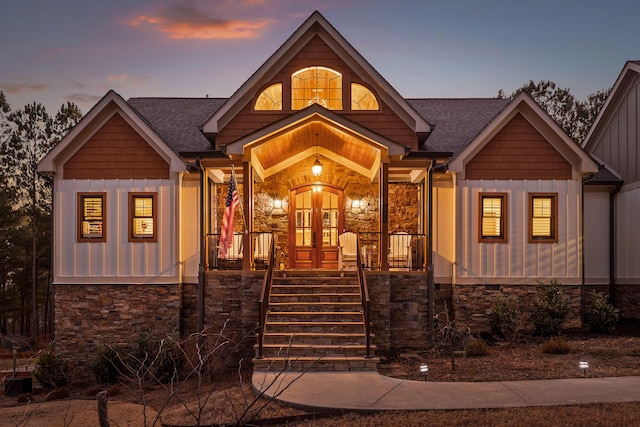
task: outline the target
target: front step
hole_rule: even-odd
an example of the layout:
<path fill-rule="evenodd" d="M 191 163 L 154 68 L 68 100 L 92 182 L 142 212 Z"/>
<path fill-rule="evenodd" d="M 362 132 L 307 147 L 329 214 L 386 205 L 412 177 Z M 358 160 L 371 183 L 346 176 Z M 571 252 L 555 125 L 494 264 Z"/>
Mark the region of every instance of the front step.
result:
<path fill-rule="evenodd" d="M 254 359 L 254 370 L 331 371 L 376 371 L 379 358 L 366 356 L 366 341 L 360 291 L 356 276 L 352 274 L 329 273 L 325 271 L 314 275 L 308 273 L 274 277 L 265 327 L 263 343 L 263 357 Z M 371 344 L 370 350 L 373 355 L 376 347 Z M 256 357 L 258 352 L 256 344 Z"/>

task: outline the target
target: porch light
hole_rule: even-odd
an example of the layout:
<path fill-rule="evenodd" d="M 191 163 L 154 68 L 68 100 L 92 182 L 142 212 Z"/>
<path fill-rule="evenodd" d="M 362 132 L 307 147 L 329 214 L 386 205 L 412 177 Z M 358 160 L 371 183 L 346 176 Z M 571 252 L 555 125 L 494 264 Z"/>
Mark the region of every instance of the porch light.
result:
<path fill-rule="evenodd" d="M 318 134 L 316 134 L 316 158 L 314 163 L 312 166 L 312 174 L 315 176 L 320 176 L 322 172 L 322 165 L 319 160 L 318 157 Z"/>

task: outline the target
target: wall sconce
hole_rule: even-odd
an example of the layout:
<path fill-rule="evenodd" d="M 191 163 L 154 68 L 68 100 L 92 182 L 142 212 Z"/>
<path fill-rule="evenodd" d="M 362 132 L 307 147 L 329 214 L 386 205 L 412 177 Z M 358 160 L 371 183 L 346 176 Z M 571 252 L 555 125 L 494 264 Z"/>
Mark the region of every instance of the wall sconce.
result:
<path fill-rule="evenodd" d="M 271 214 L 274 215 L 281 215 L 285 214 L 285 203 L 286 203 L 283 199 L 273 198 L 271 202 L 272 210 Z"/>
<path fill-rule="evenodd" d="M 351 204 L 352 210 L 356 211 L 360 211 L 362 209 L 361 205 L 361 201 L 359 199 L 356 199 L 352 200 L 352 206 Z"/>

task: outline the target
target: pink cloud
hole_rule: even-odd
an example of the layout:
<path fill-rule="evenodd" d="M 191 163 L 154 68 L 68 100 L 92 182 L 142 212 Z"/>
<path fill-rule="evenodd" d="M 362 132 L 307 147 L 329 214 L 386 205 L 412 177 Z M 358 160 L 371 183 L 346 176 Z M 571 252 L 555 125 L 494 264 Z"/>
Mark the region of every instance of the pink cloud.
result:
<path fill-rule="evenodd" d="M 43 84 L 34 84 L 12 83 L 6 83 L 0 82 L 0 88 L 4 91 L 9 94 L 15 95 L 20 94 L 27 92 L 41 92 L 50 89 L 50 86 Z"/>
<path fill-rule="evenodd" d="M 170 38 L 178 40 L 189 39 L 209 40 L 220 39 L 238 39 L 255 38 L 261 36 L 261 30 L 273 22 L 269 19 L 255 20 L 228 20 L 216 18 L 190 5 L 171 5 L 159 9 L 157 13 L 137 16 L 127 22 L 132 26 L 149 26 L 165 34 Z"/>

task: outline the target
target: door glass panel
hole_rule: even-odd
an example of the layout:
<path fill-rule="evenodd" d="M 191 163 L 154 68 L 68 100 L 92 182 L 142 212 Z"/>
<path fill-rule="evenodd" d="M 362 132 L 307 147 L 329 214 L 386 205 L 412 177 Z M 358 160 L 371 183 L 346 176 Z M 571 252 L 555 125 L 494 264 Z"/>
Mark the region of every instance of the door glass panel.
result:
<path fill-rule="evenodd" d="M 312 246 L 312 225 L 311 221 L 312 209 L 312 195 L 310 190 L 302 193 L 296 194 L 295 199 L 295 207 L 296 229 L 295 233 L 296 237 L 296 246 Z"/>
<path fill-rule="evenodd" d="M 323 246 L 337 246 L 338 232 L 338 195 L 326 191 L 322 193 L 322 242 Z"/>

